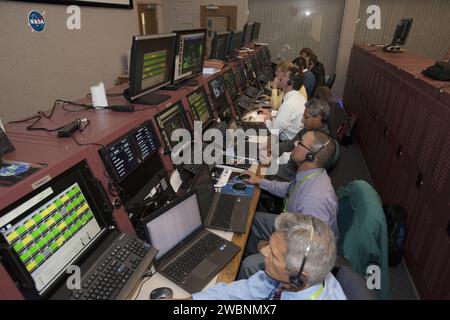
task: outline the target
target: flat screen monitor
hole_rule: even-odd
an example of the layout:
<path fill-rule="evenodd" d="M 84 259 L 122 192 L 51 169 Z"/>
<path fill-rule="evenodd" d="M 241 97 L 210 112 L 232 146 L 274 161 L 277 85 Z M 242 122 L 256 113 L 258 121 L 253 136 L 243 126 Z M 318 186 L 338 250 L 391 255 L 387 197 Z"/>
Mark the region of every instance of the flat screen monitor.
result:
<path fill-rule="evenodd" d="M 100 149 L 100 154 L 110 175 L 116 183 L 120 184 L 140 166 L 153 154 L 157 152 L 160 146 L 159 140 L 150 121 L 147 121 L 131 131 L 113 142 L 107 145 L 106 149 Z"/>
<path fill-rule="evenodd" d="M 131 102 L 154 105 L 160 103 L 169 98 L 169 96 L 157 94 L 152 92 L 170 83 L 173 72 L 173 64 L 175 44 L 175 33 L 165 34 L 146 36 L 133 36 L 130 58 L 130 72 L 129 76 L 130 82 L 129 88 L 124 92 L 124 96 Z"/>
<path fill-rule="evenodd" d="M 27 292 L 32 297 L 48 298 L 58 289 L 65 285 L 66 271 L 70 265 L 80 265 L 87 257 L 93 248 L 100 243 L 108 229 L 106 215 L 112 213 L 101 210 L 102 205 L 99 201 L 98 192 L 92 183 L 93 176 L 84 160 L 51 180 L 6 208 L 0 211 L 0 244 L 4 259 L 2 263 L 12 269 L 11 273 L 21 285 L 21 289 Z"/>
<path fill-rule="evenodd" d="M 156 115 L 156 121 L 158 125 L 162 138 L 166 147 L 171 151 L 180 141 L 172 141 L 172 136 L 173 132 L 177 129 L 183 129 L 190 130 L 181 101 L 179 101 L 162 111 Z"/>
<path fill-rule="evenodd" d="M 238 87 L 237 89 L 235 78 L 232 70 L 230 69 L 223 74 L 223 77 L 225 81 L 226 87 L 230 96 L 230 97 L 233 101 L 239 94 Z"/>
<path fill-rule="evenodd" d="M 253 30 L 253 23 L 249 24 L 250 23 L 246 23 L 244 26 L 243 32 L 243 36 L 242 40 L 241 47 L 245 47 L 251 41 L 251 37 Z"/>
<path fill-rule="evenodd" d="M 211 59 L 224 60 L 226 59 L 226 54 L 228 38 L 229 38 L 230 34 L 229 32 L 221 32 L 223 33 L 214 32 L 212 43 L 211 53 L 210 57 Z"/>
<path fill-rule="evenodd" d="M 187 96 L 187 99 L 192 112 L 193 116 L 196 121 L 201 121 L 204 129 L 205 129 L 211 124 L 214 119 L 211 106 L 204 88 L 202 87 Z"/>
<path fill-rule="evenodd" d="M 258 40 L 260 31 L 261 23 L 259 22 L 254 22 L 251 36 L 251 40 L 252 42 Z"/>
<path fill-rule="evenodd" d="M 214 108 L 218 111 L 219 110 L 223 107 L 227 105 L 227 101 L 225 91 L 226 93 L 226 87 L 225 82 L 222 76 L 218 76 L 209 82 L 209 88 Z"/>
<path fill-rule="evenodd" d="M 175 56 L 174 61 L 173 84 L 179 83 L 202 73 L 205 53 L 206 35 L 206 29 L 198 29 L 194 30 L 173 31 L 176 33 Z"/>
<path fill-rule="evenodd" d="M 401 19 L 401 21 L 397 25 L 394 34 L 392 42 L 392 44 L 397 45 L 404 45 L 406 42 L 409 33 L 412 26 L 413 19 L 411 18 L 409 19 Z"/>
<path fill-rule="evenodd" d="M 243 36 L 243 32 L 241 31 L 236 31 L 232 32 L 232 33 L 228 51 L 229 57 L 232 58 L 238 55 L 238 52 L 241 47 L 242 40 Z"/>
<path fill-rule="evenodd" d="M 235 68 L 235 72 L 237 80 L 238 86 L 242 88 L 243 87 L 247 84 L 247 80 L 246 76 L 242 63 L 238 63 Z"/>

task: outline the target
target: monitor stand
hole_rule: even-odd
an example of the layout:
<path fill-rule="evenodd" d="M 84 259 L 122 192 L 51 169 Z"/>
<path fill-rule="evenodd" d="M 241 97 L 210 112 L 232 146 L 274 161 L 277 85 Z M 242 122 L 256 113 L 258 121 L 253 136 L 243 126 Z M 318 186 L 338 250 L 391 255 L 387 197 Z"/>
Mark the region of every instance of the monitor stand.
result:
<path fill-rule="evenodd" d="M 168 95 L 166 95 L 153 93 L 149 93 L 144 96 L 141 97 L 136 100 L 133 101 L 133 103 L 147 105 L 158 105 L 167 100 L 172 97 Z"/>
<path fill-rule="evenodd" d="M 198 85 L 198 81 L 191 79 L 187 79 L 187 80 L 179 82 L 179 83 L 171 85 L 168 85 L 161 88 L 162 90 L 175 91 L 185 86 L 196 86 Z"/>

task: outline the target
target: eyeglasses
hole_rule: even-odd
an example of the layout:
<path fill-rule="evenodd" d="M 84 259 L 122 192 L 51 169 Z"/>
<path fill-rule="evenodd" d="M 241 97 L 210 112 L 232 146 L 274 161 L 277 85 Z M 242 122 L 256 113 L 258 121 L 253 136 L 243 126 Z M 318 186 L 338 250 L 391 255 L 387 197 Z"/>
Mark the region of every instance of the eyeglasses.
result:
<path fill-rule="evenodd" d="M 318 116 L 309 115 L 305 113 L 304 112 L 303 117 L 304 119 L 308 119 L 313 118 Z"/>
<path fill-rule="evenodd" d="M 298 140 L 294 142 L 294 147 L 297 147 L 299 145 L 303 147 L 310 152 L 312 152 L 312 150 L 306 146 L 300 141 L 302 140 Z"/>

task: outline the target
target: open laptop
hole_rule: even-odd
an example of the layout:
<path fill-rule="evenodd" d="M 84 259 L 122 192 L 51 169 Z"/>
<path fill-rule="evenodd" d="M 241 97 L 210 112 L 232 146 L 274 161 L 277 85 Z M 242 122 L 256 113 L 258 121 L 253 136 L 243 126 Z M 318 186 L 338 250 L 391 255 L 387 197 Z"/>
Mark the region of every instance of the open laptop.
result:
<path fill-rule="evenodd" d="M 238 192 L 232 195 L 215 191 L 212 178 L 210 174 L 208 166 L 204 166 L 195 180 L 195 184 L 193 184 L 198 192 L 198 196 L 204 227 L 239 233 L 245 233 L 248 215 L 248 211 L 250 206 L 251 198 L 242 195 Z"/>
<path fill-rule="evenodd" d="M 202 223 L 197 193 L 194 189 L 148 217 L 145 224 L 148 240 L 155 247 L 159 249 L 155 263 L 157 271 L 190 293 L 200 292 L 208 283 L 240 250 L 238 246 L 205 229 Z"/>

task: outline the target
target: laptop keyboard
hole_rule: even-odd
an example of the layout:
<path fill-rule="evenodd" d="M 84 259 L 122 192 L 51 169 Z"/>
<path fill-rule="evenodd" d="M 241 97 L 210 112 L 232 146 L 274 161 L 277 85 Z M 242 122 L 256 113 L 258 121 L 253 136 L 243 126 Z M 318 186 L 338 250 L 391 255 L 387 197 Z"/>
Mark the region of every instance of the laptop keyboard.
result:
<path fill-rule="evenodd" d="M 236 200 L 236 197 L 232 195 L 221 194 L 218 202 L 215 208 L 213 216 L 211 220 L 210 226 L 213 227 L 225 228 L 225 229 L 230 227 L 234 204 Z"/>
<path fill-rule="evenodd" d="M 126 235 L 125 238 L 115 240 L 114 244 L 109 249 L 109 253 L 105 255 L 103 259 L 98 261 L 95 266 L 95 269 L 88 274 L 83 278 L 80 290 L 74 290 L 71 300 L 107 300 L 114 299 L 127 282 L 139 265 L 151 247 L 149 244 Z M 127 238 L 129 240 L 122 241 Z"/>
<path fill-rule="evenodd" d="M 178 282 L 180 282 L 189 274 L 207 257 L 226 240 L 210 232 L 206 232 L 204 236 L 197 241 L 187 250 L 166 267 L 163 270 L 165 274 L 174 279 Z"/>
<path fill-rule="evenodd" d="M 237 99 L 237 103 L 236 104 L 240 107 L 248 111 L 254 110 L 258 108 L 258 107 L 254 105 L 256 102 L 256 100 L 250 97 L 246 96 L 241 96 Z"/>
<path fill-rule="evenodd" d="M 203 164 L 184 164 L 183 167 L 183 169 L 192 174 L 195 175 L 199 174 L 202 168 Z"/>
<path fill-rule="evenodd" d="M 254 99 L 259 99 L 260 95 L 261 97 L 262 92 L 258 89 L 254 87 L 250 86 L 251 87 L 248 87 L 245 93 L 248 96 Z"/>

